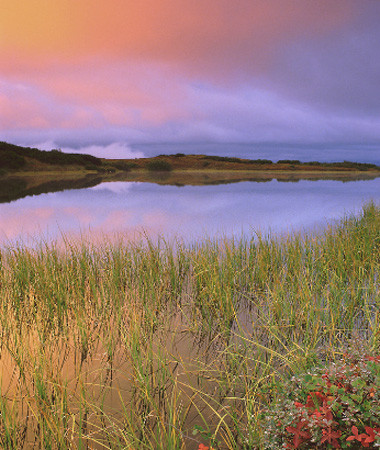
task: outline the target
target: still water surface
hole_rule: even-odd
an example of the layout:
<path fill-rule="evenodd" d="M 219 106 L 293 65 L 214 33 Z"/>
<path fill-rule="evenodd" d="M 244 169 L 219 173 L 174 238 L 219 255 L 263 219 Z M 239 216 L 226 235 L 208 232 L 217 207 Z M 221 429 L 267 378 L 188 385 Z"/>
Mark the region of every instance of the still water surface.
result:
<path fill-rule="evenodd" d="M 31 196 L 0 204 L 0 243 L 5 244 L 21 241 L 28 244 L 42 238 L 46 240 L 59 239 L 64 235 L 70 238 L 89 236 L 93 239 L 120 235 L 137 240 L 143 233 L 153 238 L 162 235 L 169 239 L 176 237 L 189 242 L 201 237 L 238 236 L 256 231 L 282 233 L 291 230 L 311 230 L 325 225 L 327 221 L 338 219 L 348 212 L 358 212 L 364 203 L 373 200 L 380 204 L 380 177 L 372 180 L 341 181 L 329 180 L 282 182 L 275 179 L 267 182 L 244 182 L 229 184 L 198 186 L 178 186 L 141 182 L 103 182 L 90 188 L 74 189 Z"/>

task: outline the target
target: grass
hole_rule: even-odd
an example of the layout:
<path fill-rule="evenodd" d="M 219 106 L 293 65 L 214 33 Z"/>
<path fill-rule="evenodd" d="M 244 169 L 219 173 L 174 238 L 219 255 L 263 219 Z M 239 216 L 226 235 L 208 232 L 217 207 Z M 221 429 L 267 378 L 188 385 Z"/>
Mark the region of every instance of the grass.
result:
<path fill-rule="evenodd" d="M 54 244 L 41 244 L 39 248 L 11 247 L 1 249 L 0 270 L 0 387 L 0 446 L 4 448 L 85 449 L 197 449 L 200 443 L 218 448 L 255 449 L 261 434 L 260 409 L 271 400 L 270 386 L 321 363 L 338 359 L 348 346 L 360 342 L 369 353 L 380 347 L 379 284 L 380 248 L 380 208 L 371 203 L 365 207 L 361 216 L 348 216 L 319 235 L 290 235 L 285 238 L 255 235 L 234 240 L 201 242 L 189 247 L 180 242 L 170 245 L 162 239 L 158 242 L 95 245 L 66 241 L 64 250 Z"/>
<path fill-rule="evenodd" d="M 151 171 L 171 171 L 172 169 L 172 165 L 168 162 L 164 160 L 151 160 L 147 165 L 148 170 Z"/>

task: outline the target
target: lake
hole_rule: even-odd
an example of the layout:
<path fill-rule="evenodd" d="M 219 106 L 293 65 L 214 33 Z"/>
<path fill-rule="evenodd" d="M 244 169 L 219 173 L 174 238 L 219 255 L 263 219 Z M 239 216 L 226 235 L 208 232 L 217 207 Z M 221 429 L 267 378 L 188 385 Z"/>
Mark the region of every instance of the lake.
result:
<path fill-rule="evenodd" d="M 31 244 L 42 239 L 49 241 L 66 237 L 74 239 L 91 235 L 91 239 L 111 239 L 122 236 L 129 239 L 139 239 L 145 235 L 155 239 L 159 234 L 168 239 L 178 238 L 190 242 L 207 237 L 230 237 L 259 231 L 264 232 L 284 233 L 293 230 L 314 230 L 348 213 L 359 211 L 364 203 L 373 200 L 380 203 L 380 178 L 370 179 L 319 180 L 269 179 L 254 181 L 200 185 L 171 185 L 164 182 L 105 181 L 100 178 L 86 179 L 61 183 L 58 188 L 51 182 L 33 188 L 27 187 L 19 180 L 13 185 L 8 181 L 0 184 L 0 239 L 2 244 L 11 244 L 16 241 Z"/>

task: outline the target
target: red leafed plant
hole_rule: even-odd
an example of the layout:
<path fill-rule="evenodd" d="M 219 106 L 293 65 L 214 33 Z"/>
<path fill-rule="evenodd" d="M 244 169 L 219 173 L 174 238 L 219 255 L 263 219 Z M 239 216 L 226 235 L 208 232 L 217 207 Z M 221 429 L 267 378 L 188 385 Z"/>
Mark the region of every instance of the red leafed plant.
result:
<path fill-rule="evenodd" d="M 352 426 L 352 431 L 353 435 L 352 435 L 347 438 L 347 441 L 353 441 L 355 440 L 361 443 L 362 447 L 370 447 L 370 444 L 374 443 L 376 440 L 380 441 L 380 427 L 376 428 L 374 428 L 366 426 L 365 429 L 366 433 L 361 433 L 360 435 L 358 429 L 356 426 Z"/>
<path fill-rule="evenodd" d="M 318 368 L 311 372 L 294 378 L 288 383 L 277 387 L 277 397 L 264 412 L 262 416 L 262 421 L 264 432 L 259 448 L 272 449 L 286 448 L 291 449 L 326 449 L 330 448 L 343 449 L 371 448 L 380 447 L 380 356 L 363 356 L 357 357 L 345 355 L 343 359 L 337 363 L 332 363 L 326 368 Z"/>
<path fill-rule="evenodd" d="M 200 444 L 199 445 L 198 450 L 213 450 L 212 447 L 207 446 L 202 443 Z"/>

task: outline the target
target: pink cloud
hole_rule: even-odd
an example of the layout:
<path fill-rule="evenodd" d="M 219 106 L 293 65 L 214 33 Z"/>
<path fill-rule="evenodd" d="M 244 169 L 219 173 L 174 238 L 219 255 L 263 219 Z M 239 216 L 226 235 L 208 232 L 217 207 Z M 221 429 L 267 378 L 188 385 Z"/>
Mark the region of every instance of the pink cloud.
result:
<path fill-rule="evenodd" d="M 265 67 L 273 55 L 273 49 L 291 40 L 332 31 L 345 24 L 361 11 L 362 6 L 353 0 L 320 0 L 316 2 L 301 0 L 239 0 L 235 2 L 228 0 L 196 0 L 189 2 L 180 2 L 172 0 L 147 0 L 135 1 L 113 0 L 112 5 L 104 0 L 93 1 L 90 8 L 86 3 L 73 0 L 47 2 L 43 0 L 34 0 L 20 5 L 12 0 L 6 0 L 0 19 L 0 27 L 2 31 L 0 48 L 4 57 L 0 59 L 0 67 L 13 73 L 18 67 L 34 67 L 39 70 L 43 62 L 50 64 L 55 60 L 76 64 L 83 59 L 96 56 L 110 60 L 125 61 L 152 61 L 186 67 L 187 71 L 203 71 L 213 70 L 216 75 L 221 66 L 226 70 L 233 71 L 238 65 L 253 68 Z M 225 64 L 226 58 L 231 63 L 228 69 Z"/>
<path fill-rule="evenodd" d="M 326 91 L 326 104 L 330 107 L 333 97 L 338 107 L 354 92 L 353 84 L 372 87 L 376 84 L 362 82 L 365 70 L 357 80 L 346 77 L 345 83 L 341 83 L 344 47 L 336 44 L 335 53 L 324 60 L 313 47 L 323 41 L 322 54 L 339 34 L 346 43 L 344 32 L 352 30 L 371 16 L 372 1 L 364 0 L 320 0 L 316 1 L 294 0 L 195 0 L 188 2 L 170 0 L 112 1 L 99 0 L 90 4 L 73 0 L 32 0 L 22 3 L 5 0 L 0 18 L 0 129 L 5 137 L 41 131 L 36 140 L 56 139 L 60 132 L 73 135 L 100 136 L 103 142 L 131 141 L 131 135 L 143 140 L 191 138 L 222 139 L 282 139 L 297 134 L 297 125 L 293 129 L 289 117 L 304 123 L 303 117 L 311 118 L 298 135 L 307 136 L 324 136 L 326 128 L 320 127 L 319 104 Z M 363 87 L 356 96 L 366 105 L 371 97 Z M 267 91 L 268 95 L 250 96 L 252 89 Z M 377 80 L 375 62 L 367 79 Z M 224 89 L 225 98 L 211 95 L 215 89 Z M 355 74 L 356 66 L 351 63 L 346 73 Z M 369 120 L 358 134 L 359 138 L 370 125 Z M 367 46 L 368 54 L 373 53 L 370 42 Z M 328 68 L 335 66 L 332 76 Z M 296 52 L 294 47 L 297 43 L 301 46 Z M 354 99 L 350 104 L 356 105 L 359 101 Z M 360 47 L 358 54 L 365 54 Z"/>
<path fill-rule="evenodd" d="M 119 126 L 140 127 L 146 124 L 157 126 L 170 120 L 189 118 L 186 106 L 188 102 L 186 90 L 182 82 L 163 68 L 145 64 L 123 64 L 119 63 L 114 66 L 93 66 L 93 64 L 83 64 L 74 70 L 69 67 L 46 68 L 37 73 L 33 72 L 27 75 L 21 74 L 2 79 L 3 93 L 0 98 L 0 129 L 27 128 L 73 128 Z"/>

